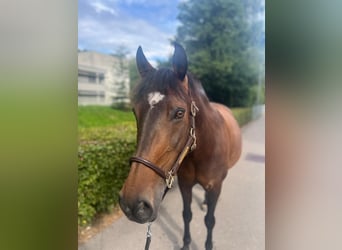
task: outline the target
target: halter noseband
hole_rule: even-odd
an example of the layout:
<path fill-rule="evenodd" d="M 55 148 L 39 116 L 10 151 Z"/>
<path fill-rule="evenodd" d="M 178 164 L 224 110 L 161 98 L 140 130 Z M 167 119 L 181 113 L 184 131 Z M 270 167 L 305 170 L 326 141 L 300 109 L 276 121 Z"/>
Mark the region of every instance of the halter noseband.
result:
<path fill-rule="evenodd" d="M 179 168 L 185 157 L 189 152 L 193 151 L 196 147 L 195 121 L 196 114 L 199 110 L 194 101 L 191 101 L 190 112 L 190 126 L 189 137 L 183 149 L 179 155 L 176 161 L 173 165 L 171 169 L 166 173 L 162 169 L 151 162 L 138 156 L 134 156 L 130 158 L 130 163 L 135 162 L 140 163 L 147 167 L 151 169 L 155 172 L 166 181 L 167 188 L 171 188 L 174 181 L 174 177 L 176 174 Z"/>

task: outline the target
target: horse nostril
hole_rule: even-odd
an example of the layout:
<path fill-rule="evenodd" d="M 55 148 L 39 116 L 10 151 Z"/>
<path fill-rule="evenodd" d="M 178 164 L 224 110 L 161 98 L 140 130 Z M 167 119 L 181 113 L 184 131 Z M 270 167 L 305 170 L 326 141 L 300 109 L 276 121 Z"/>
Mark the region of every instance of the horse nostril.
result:
<path fill-rule="evenodd" d="M 134 213 L 135 217 L 137 220 L 137 222 L 144 223 L 148 221 L 151 217 L 153 213 L 153 211 L 152 207 L 149 202 L 145 201 L 140 201 L 135 208 Z"/>
<path fill-rule="evenodd" d="M 124 212 L 128 217 L 130 213 L 130 209 L 126 204 L 122 198 L 121 194 L 120 196 L 119 194 L 119 204 L 123 212 Z"/>

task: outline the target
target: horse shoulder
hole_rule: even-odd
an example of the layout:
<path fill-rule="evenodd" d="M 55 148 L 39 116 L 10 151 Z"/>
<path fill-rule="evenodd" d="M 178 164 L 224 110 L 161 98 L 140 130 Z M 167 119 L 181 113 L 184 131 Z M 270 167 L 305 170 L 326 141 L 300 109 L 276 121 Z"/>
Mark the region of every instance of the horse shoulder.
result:
<path fill-rule="evenodd" d="M 241 133 L 240 128 L 231 110 L 227 107 L 221 104 L 210 102 L 211 106 L 219 112 L 223 119 L 225 124 L 226 130 L 229 136 L 228 140 L 230 150 L 229 151 L 229 168 L 230 168 L 237 162 L 240 157 L 242 149 L 242 144 Z"/>

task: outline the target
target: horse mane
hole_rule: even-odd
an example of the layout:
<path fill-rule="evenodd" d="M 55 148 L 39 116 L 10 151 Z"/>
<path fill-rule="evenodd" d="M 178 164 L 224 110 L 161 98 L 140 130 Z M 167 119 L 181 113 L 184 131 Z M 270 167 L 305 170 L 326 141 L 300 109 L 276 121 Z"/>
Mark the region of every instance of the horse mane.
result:
<path fill-rule="evenodd" d="M 142 78 L 133 91 L 132 100 L 133 103 L 137 103 L 142 97 L 146 96 L 150 93 L 156 91 L 162 94 L 166 95 L 171 92 L 181 98 L 186 100 L 187 96 L 179 85 L 179 81 L 174 71 L 168 68 L 160 68 L 160 69 L 152 71 Z M 190 92 L 193 96 L 201 96 L 208 100 L 208 99 L 199 80 L 196 79 L 191 73 L 187 73 Z"/>

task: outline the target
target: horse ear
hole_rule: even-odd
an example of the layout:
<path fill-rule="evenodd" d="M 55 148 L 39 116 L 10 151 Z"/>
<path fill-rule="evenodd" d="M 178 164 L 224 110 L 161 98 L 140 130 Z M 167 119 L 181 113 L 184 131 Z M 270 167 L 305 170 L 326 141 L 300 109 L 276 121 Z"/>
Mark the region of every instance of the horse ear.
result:
<path fill-rule="evenodd" d="M 188 64 L 187 57 L 184 49 L 179 43 L 175 42 L 174 45 L 175 47 L 175 51 L 173 57 L 173 68 L 179 80 L 183 81 L 187 72 Z"/>
<path fill-rule="evenodd" d="M 139 47 L 136 54 L 136 61 L 137 67 L 141 77 L 147 76 L 146 75 L 149 71 L 154 70 L 153 66 L 148 62 L 145 56 L 141 47 L 140 45 Z"/>

